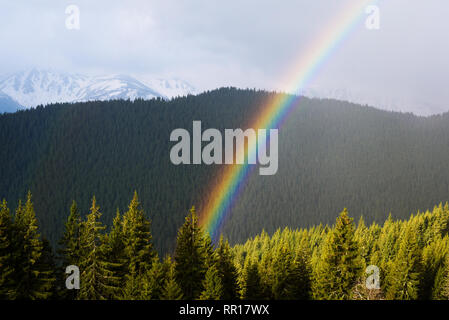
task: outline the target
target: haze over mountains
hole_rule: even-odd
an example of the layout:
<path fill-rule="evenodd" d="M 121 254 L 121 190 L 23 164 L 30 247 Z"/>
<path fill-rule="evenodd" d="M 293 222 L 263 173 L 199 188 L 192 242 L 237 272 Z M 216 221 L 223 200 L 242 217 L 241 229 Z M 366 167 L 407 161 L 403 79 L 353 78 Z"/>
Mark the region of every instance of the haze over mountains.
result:
<path fill-rule="evenodd" d="M 102 101 L 118 99 L 131 100 L 138 98 L 144 99 L 159 98 L 168 99 L 189 94 L 196 94 L 204 91 L 183 80 L 175 78 L 164 78 L 156 77 L 150 74 L 142 75 L 109 74 L 96 76 L 74 73 L 33 68 L 33 69 L 0 76 L 0 113 L 11 112 L 21 109 L 54 103 L 95 101 L 96 100 Z M 449 108 L 446 104 L 423 95 L 398 97 L 389 95 L 385 92 L 374 92 L 358 88 L 349 88 L 336 86 L 330 89 L 328 85 L 315 85 L 300 89 L 296 94 L 311 98 L 332 99 L 371 106 L 388 111 L 409 112 L 422 116 L 426 116 L 448 112 Z"/>
<path fill-rule="evenodd" d="M 149 99 L 159 97 L 164 99 L 196 93 L 195 88 L 186 82 L 178 79 L 162 79 L 149 76 L 108 75 L 98 76 L 93 76 L 46 70 L 33 69 L 0 77 L 0 112 L 13 112 L 19 109 L 60 102 L 78 102 L 98 100 L 127 99 L 133 100 L 137 98 Z"/>

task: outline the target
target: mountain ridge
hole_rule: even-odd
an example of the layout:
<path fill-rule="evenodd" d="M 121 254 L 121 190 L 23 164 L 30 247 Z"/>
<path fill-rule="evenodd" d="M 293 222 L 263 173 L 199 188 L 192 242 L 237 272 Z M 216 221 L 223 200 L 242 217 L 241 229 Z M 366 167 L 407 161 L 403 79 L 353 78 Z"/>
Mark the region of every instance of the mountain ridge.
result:
<path fill-rule="evenodd" d="M 77 102 L 93 101 L 98 100 L 102 101 L 118 99 L 131 100 L 138 98 L 146 99 L 157 98 L 169 99 L 178 96 L 196 93 L 196 89 L 185 81 L 177 79 L 163 79 L 150 76 L 136 76 L 120 74 L 100 75 L 93 76 L 75 73 L 69 73 L 50 70 L 34 69 L 14 73 L 0 77 L 0 112 L 11 112 L 21 109 L 54 103 Z"/>

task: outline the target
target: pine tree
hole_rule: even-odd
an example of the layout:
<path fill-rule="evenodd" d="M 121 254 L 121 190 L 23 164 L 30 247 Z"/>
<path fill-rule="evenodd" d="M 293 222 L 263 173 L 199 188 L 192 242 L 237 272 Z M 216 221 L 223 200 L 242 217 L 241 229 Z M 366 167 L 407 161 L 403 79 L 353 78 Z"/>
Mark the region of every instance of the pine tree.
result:
<path fill-rule="evenodd" d="M 120 298 L 124 300 L 141 300 L 143 296 L 148 300 L 151 299 L 151 291 L 149 287 L 143 288 L 144 284 L 148 283 L 146 278 L 144 274 L 139 274 L 134 273 L 134 274 L 125 274 L 124 285 L 121 296 Z"/>
<path fill-rule="evenodd" d="M 150 270 L 153 257 L 154 258 L 155 254 L 152 243 L 152 236 L 150 230 L 150 221 L 145 216 L 139 202 L 137 192 L 134 192 L 133 199 L 129 205 L 128 210 L 124 215 L 123 220 L 123 235 L 124 251 L 126 258 L 126 264 L 128 267 L 128 274 L 144 274 Z"/>
<path fill-rule="evenodd" d="M 54 278 L 51 270 L 45 268 L 41 262 L 41 258 L 43 251 L 43 245 L 38 232 L 37 220 L 31 198 L 31 193 L 28 192 L 26 204 L 22 206 L 20 200 L 16 213 L 14 224 L 14 230 L 15 234 L 14 239 L 15 252 L 14 263 L 15 270 L 14 275 L 15 279 L 16 293 L 15 299 L 47 299 L 52 295 Z"/>
<path fill-rule="evenodd" d="M 81 217 L 76 202 L 72 200 L 72 204 L 70 208 L 70 213 L 65 224 L 65 230 L 59 242 L 60 247 L 58 251 L 59 259 L 62 263 L 61 268 L 57 269 L 58 271 L 56 275 L 58 279 L 58 283 L 63 283 L 66 276 L 65 271 L 67 266 L 74 265 L 79 267 L 81 254 Z M 79 290 L 65 290 L 66 288 L 61 286 L 59 294 L 66 299 L 75 300 Z"/>
<path fill-rule="evenodd" d="M 349 217 L 346 208 L 337 219 L 335 227 L 330 232 L 326 239 L 317 268 L 314 284 L 314 296 L 318 299 L 350 299 L 352 289 L 361 275 L 361 268 L 362 262 L 356 242 L 354 238 L 354 227 L 352 218 Z"/>
<path fill-rule="evenodd" d="M 203 282 L 206 270 L 206 257 L 204 247 L 204 236 L 201 230 L 198 226 L 197 218 L 194 207 L 192 207 L 189 214 L 185 219 L 185 222 L 179 231 L 175 250 L 176 280 L 181 288 L 184 298 L 190 300 L 198 298 L 203 290 Z"/>
<path fill-rule="evenodd" d="M 413 225 L 407 225 L 400 239 L 400 244 L 398 253 L 392 265 L 391 272 L 389 275 L 390 281 L 390 285 L 386 294 L 386 299 L 413 300 L 418 298 L 420 278 L 422 268 L 421 255 L 421 251 L 418 245 L 417 227 Z"/>
<path fill-rule="evenodd" d="M 217 256 L 216 266 L 223 285 L 223 300 L 234 300 L 238 299 L 239 286 L 238 285 L 238 277 L 237 270 L 234 264 L 233 259 L 228 241 L 224 241 L 222 236 L 220 238 L 218 247 L 215 252 Z"/>
<path fill-rule="evenodd" d="M 125 246 L 123 240 L 123 230 L 122 221 L 119 210 L 117 209 L 116 217 L 113 220 L 113 225 L 111 231 L 104 238 L 104 251 L 106 260 L 112 263 L 111 267 L 111 271 L 113 272 L 115 277 L 119 279 L 120 288 L 124 285 L 125 281 L 125 277 L 127 270 L 127 259 L 125 253 Z"/>
<path fill-rule="evenodd" d="M 14 268 L 13 264 L 12 255 L 13 250 L 12 235 L 12 218 L 6 200 L 3 200 L 0 206 L 0 300 L 11 299 L 15 297 L 15 291 L 13 279 Z"/>
<path fill-rule="evenodd" d="M 257 263 L 252 260 L 253 259 L 248 259 L 244 267 L 243 271 L 242 288 L 242 292 L 241 297 L 245 300 L 259 300 L 263 298 L 263 292 L 262 288 L 261 279 L 259 272 Z"/>
<path fill-rule="evenodd" d="M 169 267 L 169 270 L 167 274 L 160 298 L 162 300 L 180 300 L 183 298 L 182 291 L 179 285 L 177 284 L 176 279 L 176 275 L 175 266 L 173 262 L 171 260 L 168 256 L 165 262 Z"/>
<path fill-rule="evenodd" d="M 292 265 L 290 273 L 291 285 L 290 290 L 292 299 L 299 300 L 305 300 L 310 298 L 311 290 L 311 277 L 310 254 L 304 244 L 299 246 L 294 259 Z"/>
<path fill-rule="evenodd" d="M 102 232 L 105 228 L 100 221 L 101 214 L 97 205 L 95 197 L 92 198 L 92 206 L 82 229 L 81 238 L 82 257 L 80 262 L 81 280 L 80 291 L 78 297 L 82 300 L 104 300 L 117 294 L 119 280 L 111 269 L 114 267 L 113 263 L 106 261 L 104 249 L 102 246 Z"/>
<path fill-rule="evenodd" d="M 427 300 L 439 296 L 440 292 L 439 274 L 445 267 L 446 260 L 448 255 L 448 240 L 447 236 L 443 239 L 441 237 L 431 242 L 423 249 L 422 256 L 422 277 L 420 283 L 419 294 L 419 298 Z"/>
<path fill-rule="evenodd" d="M 149 286 L 151 290 L 151 299 L 159 299 L 162 295 L 163 289 L 167 274 L 169 271 L 170 266 L 166 263 L 161 263 L 156 255 L 153 259 L 152 266 L 147 275 Z"/>
<path fill-rule="evenodd" d="M 215 266 L 211 266 L 207 271 L 205 275 L 205 279 L 203 281 L 203 286 L 204 290 L 202 292 L 200 296 L 200 300 L 218 300 L 223 299 L 223 286 L 221 278 L 219 272 Z"/>
<path fill-rule="evenodd" d="M 273 278 L 272 287 L 272 297 L 276 300 L 292 299 L 292 290 L 291 274 L 293 259 L 290 251 L 286 244 L 282 243 L 283 244 L 278 245 L 274 259 L 272 267 L 272 274 Z"/>
<path fill-rule="evenodd" d="M 77 205 L 75 201 L 73 201 L 70 209 L 70 213 L 65 226 L 65 230 L 61 239 L 59 242 L 60 248 L 58 251 L 61 257 L 63 265 L 62 267 L 64 268 L 70 265 L 74 265 L 79 266 L 79 262 L 81 253 L 80 242 L 80 235 L 81 219 L 79 211 Z"/>
<path fill-rule="evenodd" d="M 47 279 L 51 282 L 51 286 L 49 291 L 49 295 L 44 299 L 56 299 L 60 293 L 61 288 L 55 284 L 57 278 L 55 270 L 57 270 L 56 258 L 54 252 L 48 239 L 42 236 L 42 253 L 37 263 L 37 267 L 42 273 L 46 275 Z"/>

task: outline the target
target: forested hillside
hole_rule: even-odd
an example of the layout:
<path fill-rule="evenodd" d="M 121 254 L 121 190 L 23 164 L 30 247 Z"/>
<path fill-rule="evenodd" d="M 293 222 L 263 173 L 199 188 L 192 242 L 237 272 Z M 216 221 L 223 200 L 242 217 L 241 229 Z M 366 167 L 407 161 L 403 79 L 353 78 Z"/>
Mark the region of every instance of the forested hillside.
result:
<path fill-rule="evenodd" d="M 275 93 L 224 88 L 195 96 L 182 97 L 167 101 L 159 99 L 150 100 L 95 102 L 52 105 L 0 116 L 0 197 L 7 199 L 11 209 L 30 190 L 33 194 L 36 212 L 42 231 L 54 246 L 61 235 L 73 199 L 77 201 L 82 216 L 87 215 L 94 194 L 101 209 L 103 222 L 110 226 L 117 209 L 124 213 L 134 190 L 138 192 L 144 209 L 151 221 L 155 247 L 161 252 L 173 252 L 177 230 L 183 223 L 186 210 L 195 205 L 200 216 L 203 202 L 224 166 L 212 165 L 175 166 L 170 161 L 170 132 L 177 128 L 191 129 L 193 120 L 202 120 L 203 129 L 246 128 L 248 121 L 256 116 Z M 244 241 L 264 229 L 269 233 L 286 226 L 303 227 L 335 221 L 336 215 L 346 206 L 356 219 L 362 215 L 367 222 L 383 222 L 390 211 L 394 218 L 406 218 L 412 212 L 426 209 L 449 199 L 449 114 L 424 118 L 408 114 L 393 113 L 339 101 L 302 98 L 279 132 L 279 170 L 275 176 L 252 175 L 234 207 L 222 230 L 232 243 Z"/>

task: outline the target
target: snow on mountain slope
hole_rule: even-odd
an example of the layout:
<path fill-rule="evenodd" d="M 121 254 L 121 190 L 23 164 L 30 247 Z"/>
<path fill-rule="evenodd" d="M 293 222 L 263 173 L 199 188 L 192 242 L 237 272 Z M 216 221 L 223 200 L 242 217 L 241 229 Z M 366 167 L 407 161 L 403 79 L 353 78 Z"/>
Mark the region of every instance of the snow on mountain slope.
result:
<path fill-rule="evenodd" d="M 99 100 L 122 99 L 128 99 L 133 100 L 137 98 L 149 99 L 159 97 L 166 99 L 195 92 L 194 88 L 184 81 L 173 79 L 156 79 L 149 76 L 142 76 L 142 81 L 134 77 L 123 75 L 89 76 L 85 75 L 65 73 L 46 70 L 33 69 L 28 71 L 24 71 L 0 77 L 0 91 L 17 104 L 25 108 L 59 102 L 73 102 Z M 6 111 L 1 102 L 0 100 L 0 112 Z"/>
<path fill-rule="evenodd" d="M 17 102 L 12 99 L 7 95 L 1 92 L 0 93 L 0 113 L 7 112 L 13 112 L 17 111 L 21 107 Z"/>
<path fill-rule="evenodd" d="M 188 83 L 182 80 L 176 79 L 166 79 L 154 78 L 147 76 L 138 75 L 134 77 L 149 87 L 154 88 L 158 92 L 162 94 L 167 97 L 171 98 L 179 96 L 184 96 L 189 94 L 193 94 L 197 93 L 196 89 Z"/>

